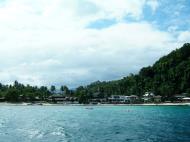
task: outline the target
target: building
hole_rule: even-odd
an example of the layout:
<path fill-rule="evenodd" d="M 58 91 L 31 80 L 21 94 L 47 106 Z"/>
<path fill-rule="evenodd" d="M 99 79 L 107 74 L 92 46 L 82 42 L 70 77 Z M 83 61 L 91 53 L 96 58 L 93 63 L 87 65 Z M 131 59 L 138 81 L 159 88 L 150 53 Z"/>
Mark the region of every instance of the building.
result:
<path fill-rule="evenodd" d="M 172 98 L 172 101 L 177 102 L 182 102 L 184 97 L 185 98 L 187 97 L 184 95 L 177 94 L 173 96 L 175 97 Z"/>
<path fill-rule="evenodd" d="M 129 96 L 117 95 L 112 95 L 112 96 L 108 98 L 108 102 L 110 103 L 117 104 L 127 104 L 134 103 L 138 103 L 138 98 L 139 100 L 138 96 L 134 95 Z"/>
<path fill-rule="evenodd" d="M 145 93 L 142 98 L 143 102 L 146 103 L 150 103 L 154 101 L 154 95 L 155 97 L 154 93 L 150 92 L 145 92 Z"/>
<path fill-rule="evenodd" d="M 103 104 L 107 103 L 107 99 L 105 98 L 92 98 L 94 99 L 89 99 L 89 103 L 92 104 L 96 104 L 100 103 Z"/>
<path fill-rule="evenodd" d="M 184 97 L 183 99 L 182 97 L 182 102 L 189 103 L 190 103 L 190 97 Z"/>
<path fill-rule="evenodd" d="M 65 100 L 65 96 L 61 95 L 53 95 L 49 97 L 48 100 L 49 102 L 54 103 L 63 103 Z"/>
<path fill-rule="evenodd" d="M 111 103 L 115 104 L 122 103 L 123 103 L 124 99 L 124 96 L 116 95 L 112 95 L 112 96 L 108 98 L 108 102 Z"/>
<path fill-rule="evenodd" d="M 61 95 L 53 95 L 49 97 L 48 100 L 49 102 L 61 104 L 64 103 L 78 103 L 78 99 L 75 97 L 69 97 Z"/>
<path fill-rule="evenodd" d="M 103 96 L 105 95 L 100 93 L 100 92 L 96 92 L 92 94 L 90 99 L 88 100 L 90 104 L 94 104 L 103 103 L 103 104 L 107 103 L 107 98 Z"/>
<path fill-rule="evenodd" d="M 134 103 L 139 103 L 139 97 L 135 95 L 130 95 L 132 96 L 128 96 L 129 103 L 133 104 Z"/>
<path fill-rule="evenodd" d="M 154 96 L 153 99 L 154 99 L 154 103 L 160 103 L 161 101 L 162 96 L 158 95 L 159 96 Z"/>

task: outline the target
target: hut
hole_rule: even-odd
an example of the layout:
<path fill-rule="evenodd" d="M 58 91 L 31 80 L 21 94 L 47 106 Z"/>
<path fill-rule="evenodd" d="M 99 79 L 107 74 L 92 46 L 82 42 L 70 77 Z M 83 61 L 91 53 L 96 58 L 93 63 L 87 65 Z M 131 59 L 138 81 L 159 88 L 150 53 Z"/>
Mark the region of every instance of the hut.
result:
<path fill-rule="evenodd" d="M 182 102 L 189 103 L 190 103 L 190 97 L 184 97 L 186 98 L 182 98 Z"/>
<path fill-rule="evenodd" d="M 145 93 L 142 98 L 142 99 L 144 102 L 145 103 L 150 103 L 154 101 L 154 95 L 155 97 L 154 93 L 150 92 L 145 92 Z"/>
<path fill-rule="evenodd" d="M 154 103 L 160 103 L 161 101 L 162 96 L 158 95 L 153 97 L 154 101 Z"/>

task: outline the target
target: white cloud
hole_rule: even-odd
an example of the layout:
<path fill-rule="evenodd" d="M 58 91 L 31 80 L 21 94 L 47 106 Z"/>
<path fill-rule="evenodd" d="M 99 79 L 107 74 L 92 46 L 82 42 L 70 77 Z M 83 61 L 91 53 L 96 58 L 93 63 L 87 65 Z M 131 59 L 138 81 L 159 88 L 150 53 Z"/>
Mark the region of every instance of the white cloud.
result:
<path fill-rule="evenodd" d="M 161 31 L 149 23 L 141 21 L 141 22 L 124 23 L 122 19 L 127 15 L 132 16 L 135 20 L 141 17 L 145 0 L 110 0 L 109 3 L 104 0 L 84 0 L 80 1 L 72 0 L 67 1 L 59 0 L 43 0 L 39 1 L 31 0 L 13 0 L 7 2 L 4 7 L 0 8 L 0 60 L 2 61 L 0 67 L 0 78 L 5 83 L 9 83 L 17 79 L 25 84 L 29 83 L 33 85 L 67 84 L 73 87 L 82 84 L 86 84 L 92 81 L 101 80 L 110 80 L 119 78 L 132 72 L 137 72 L 143 66 L 150 65 L 157 59 L 164 54 L 179 46 L 176 46 L 175 37 L 170 33 Z M 104 18 L 114 18 L 118 20 L 118 23 L 108 28 L 101 29 L 91 29 L 85 28 L 90 22 Z M 87 4 L 86 8 L 83 4 Z M 184 38 L 179 37 L 179 40 Z"/>
<path fill-rule="evenodd" d="M 126 16 L 126 15 L 130 15 L 135 18 L 139 18 L 142 14 L 143 7 L 145 3 L 145 0 L 132 0 L 134 1 L 128 0 L 109 0 L 109 2 L 106 0 L 89 0 L 92 2 L 98 7 L 105 17 L 115 18 L 119 20 L 120 20 Z"/>
<path fill-rule="evenodd" d="M 178 37 L 178 40 L 183 43 L 186 42 L 190 42 L 190 31 L 184 31 L 180 32 L 180 33 Z"/>
<path fill-rule="evenodd" d="M 147 2 L 147 6 L 148 4 L 151 8 L 153 12 L 155 12 L 159 5 L 158 1 L 156 0 L 148 0 Z"/>

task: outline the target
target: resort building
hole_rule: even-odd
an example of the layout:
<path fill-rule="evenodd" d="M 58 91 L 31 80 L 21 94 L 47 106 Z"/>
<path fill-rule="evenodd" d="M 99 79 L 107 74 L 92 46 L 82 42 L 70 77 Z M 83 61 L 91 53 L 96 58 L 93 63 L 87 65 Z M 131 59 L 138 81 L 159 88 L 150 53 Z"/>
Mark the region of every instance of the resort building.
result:
<path fill-rule="evenodd" d="M 92 104 L 105 103 L 103 104 L 107 103 L 107 97 L 103 97 L 105 96 L 100 93 L 100 92 L 96 92 L 92 94 L 91 99 L 88 100 L 90 104 Z"/>
<path fill-rule="evenodd" d="M 89 103 L 92 104 L 96 104 L 100 103 L 103 104 L 107 103 L 107 99 L 105 98 L 92 98 L 94 99 L 89 99 Z"/>
<path fill-rule="evenodd" d="M 186 97 L 181 99 L 183 100 L 181 101 L 188 103 L 190 103 L 190 97 Z"/>
<path fill-rule="evenodd" d="M 159 95 L 158 96 L 154 96 L 153 99 L 154 99 L 154 103 L 161 103 L 161 98 L 163 97 Z"/>
<path fill-rule="evenodd" d="M 134 103 L 139 103 L 139 97 L 135 95 L 130 95 L 132 96 L 128 96 L 129 100 L 129 102 L 133 104 Z"/>
<path fill-rule="evenodd" d="M 117 103 L 115 104 L 119 103 L 123 103 L 124 99 L 124 96 L 116 95 L 112 95 L 112 96 L 108 98 L 108 102 L 111 103 L 115 103 L 113 104 Z"/>
<path fill-rule="evenodd" d="M 61 104 L 64 103 L 69 103 L 67 104 L 74 103 L 78 103 L 78 99 L 75 97 L 69 97 L 61 95 L 53 95 L 49 97 L 48 100 L 49 102 Z"/>
<path fill-rule="evenodd" d="M 173 98 L 172 96 L 172 101 L 175 102 L 182 102 L 184 97 L 185 98 L 187 97 L 185 95 L 177 94 L 176 95 L 175 94 Z"/>
<path fill-rule="evenodd" d="M 150 103 L 154 101 L 154 97 L 155 97 L 154 93 L 150 92 L 145 92 L 145 93 L 142 98 L 143 102 L 146 103 Z"/>
<path fill-rule="evenodd" d="M 129 96 L 117 95 L 112 95 L 112 96 L 108 98 L 109 103 L 118 104 L 119 103 L 124 104 L 137 103 L 138 101 L 138 96 L 134 95 Z"/>

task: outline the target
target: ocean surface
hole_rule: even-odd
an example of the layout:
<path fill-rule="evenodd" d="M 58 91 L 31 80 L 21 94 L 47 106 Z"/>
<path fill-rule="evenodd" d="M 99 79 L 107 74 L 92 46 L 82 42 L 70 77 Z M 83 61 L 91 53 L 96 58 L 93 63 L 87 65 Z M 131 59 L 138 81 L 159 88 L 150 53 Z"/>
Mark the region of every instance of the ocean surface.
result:
<path fill-rule="evenodd" d="M 186 106 L 94 106 L 89 108 L 88 106 L 0 106 L 0 142 L 190 142 L 190 107 Z"/>

